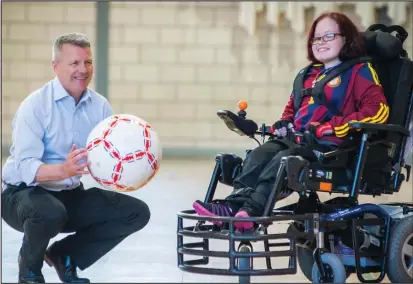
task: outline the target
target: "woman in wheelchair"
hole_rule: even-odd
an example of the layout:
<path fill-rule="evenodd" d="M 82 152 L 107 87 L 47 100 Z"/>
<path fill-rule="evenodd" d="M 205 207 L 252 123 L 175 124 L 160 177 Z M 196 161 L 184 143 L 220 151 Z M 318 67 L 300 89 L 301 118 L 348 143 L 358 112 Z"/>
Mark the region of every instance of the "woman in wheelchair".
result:
<path fill-rule="evenodd" d="M 205 203 L 198 200 L 193 203 L 194 210 L 201 216 L 246 217 L 262 216 L 266 202 L 269 196 L 277 176 L 277 171 L 280 166 L 282 157 L 292 155 L 297 155 L 309 161 L 318 161 L 313 150 L 324 151 L 338 146 L 348 134 L 349 128 L 347 122 L 358 121 L 378 123 L 386 123 L 389 115 L 389 108 L 377 75 L 370 63 L 360 63 L 351 67 L 325 85 L 324 90 L 327 105 L 318 103 L 310 96 L 304 96 L 299 107 L 294 108 L 294 91 L 290 96 L 289 100 L 280 119 L 272 125 L 271 132 L 280 139 L 272 139 L 250 152 L 244 160 L 242 172 L 234 181 L 232 193 L 223 200 L 215 200 L 210 203 Z M 348 17 L 343 14 L 334 12 L 321 14 L 313 23 L 308 34 L 307 43 L 307 56 L 312 65 L 307 70 L 304 79 L 304 89 L 311 88 L 321 79 L 345 61 L 365 55 L 364 42 L 355 25 Z M 311 147 L 305 147 L 288 138 L 293 131 L 303 132 L 309 131 L 316 137 L 317 143 Z M 252 222 L 235 222 L 236 228 L 247 230 L 253 227 Z M 276 200 L 282 199 L 290 195 L 293 191 L 287 188 L 279 192 Z"/>

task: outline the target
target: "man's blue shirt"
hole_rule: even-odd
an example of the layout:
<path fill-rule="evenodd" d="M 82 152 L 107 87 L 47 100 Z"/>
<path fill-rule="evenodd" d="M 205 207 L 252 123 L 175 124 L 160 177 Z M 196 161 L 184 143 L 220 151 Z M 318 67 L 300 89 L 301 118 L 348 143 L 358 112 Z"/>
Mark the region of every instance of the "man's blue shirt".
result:
<path fill-rule="evenodd" d="M 36 172 L 42 164 L 62 164 L 66 159 L 74 143 L 77 149 L 86 147 L 87 136 L 99 122 L 112 115 L 112 109 L 106 98 L 89 88 L 85 91 L 77 105 L 74 100 L 63 87 L 57 77 L 41 88 L 30 94 L 19 107 L 13 119 L 12 144 L 9 156 L 4 166 L 2 176 L 3 182 L 14 185 L 18 185 L 23 182 L 29 186 L 38 185 L 47 189 L 57 191 L 76 188 L 80 183 L 80 176 L 73 177 L 58 181 L 34 183 Z"/>

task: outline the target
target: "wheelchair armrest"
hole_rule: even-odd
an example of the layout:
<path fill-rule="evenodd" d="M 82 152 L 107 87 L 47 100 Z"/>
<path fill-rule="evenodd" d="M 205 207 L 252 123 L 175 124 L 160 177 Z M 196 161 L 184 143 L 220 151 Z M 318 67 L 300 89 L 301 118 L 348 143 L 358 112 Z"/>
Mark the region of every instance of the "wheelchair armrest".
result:
<path fill-rule="evenodd" d="M 380 131 L 391 132 L 396 132 L 404 136 L 410 136 L 410 134 L 408 130 L 398 125 L 390 124 L 379 124 L 373 123 L 355 122 L 352 122 L 348 123 L 349 127 L 355 129 L 359 129 L 363 131 L 363 132 L 372 133 Z"/>
<path fill-rule="evenodd" d="M 352 146 L 344 148 L 337 149 L 329 152 L 323 153 L 322 157 L 325 159 L 329 159 L 334 158 L 338 156 L 346 154 L 346 156 L 349 152 L 353 152 L 356 151 L 360 149 L 360 145 L 354 145 L 356 146 Z M 390 148 L 391 146 L 389 142 L 385 140 L 373 140 L 371 141 L 370 142 L 370 146 L 376 145 L 378 144 L 382 144 L 385 146 Z"/>
<path fill-rule="evenodd" d="M 342 155 L 347 154 L 347 153 L 355 151 L 361 147 L 358 145 L 356 146 L 352 146 L 347 148 L 337 149 L 329 152 L 323 153 L 322 157 L 324 158 L 322 159 L 328 159 L 336 157 Z"/>

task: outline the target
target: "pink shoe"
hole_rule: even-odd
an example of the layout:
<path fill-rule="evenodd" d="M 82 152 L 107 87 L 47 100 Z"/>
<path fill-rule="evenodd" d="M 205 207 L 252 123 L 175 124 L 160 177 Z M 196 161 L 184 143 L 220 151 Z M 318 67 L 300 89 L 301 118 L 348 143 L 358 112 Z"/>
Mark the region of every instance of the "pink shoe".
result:
<path fill-rule="evenodd" d="M 219 217 L 233 217 L 235 212 L 236 212 L 236 209 L 231 206 L 230 203 L 224 202 L 217 202 L 205 203 L 201 201 L 198 200 L 193 203 L 193 207 L 199 216 Z M 218 221 L 212 221 L 213 224 L 220 226 L 222 225 L 222 222 Z"/>
<path fill-rule="evenodd" d="M 234 224 L 237 229 L 245 230 L 249 230 L 253 228 L 254 226 L 253 222 L 235 222 Z M 238 218 L 248 218 L 250 217 L 248 213 L 245 211 L 240 211 L 233 217 Z"/>

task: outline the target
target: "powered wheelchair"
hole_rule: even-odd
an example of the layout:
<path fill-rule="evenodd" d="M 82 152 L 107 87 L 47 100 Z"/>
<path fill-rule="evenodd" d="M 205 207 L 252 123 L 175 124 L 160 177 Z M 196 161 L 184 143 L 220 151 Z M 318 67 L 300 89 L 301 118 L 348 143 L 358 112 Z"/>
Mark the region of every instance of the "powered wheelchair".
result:
<path fill-rule="evenodd" d="M 349 65 L 361 62 L 370 62 L 377 72 L 390 107 L 388 124 L 375 124 L 363 122 L 352 122 L 348 125 L 352 130 L 347 142 L 335 150 L 317 153 L 318 161 L 314 163 L 298 157 L 284 157 L 271 193 L 266 205 L 263 216 L 247 218 L 197 216 L 194 210 L 178 211 L 177 242 L 178 268 L 194 273 L 238 276 L 240 283 L 250 283 L 250 276 L 287 275 L 297 273 L 297 261 L 305 277 L 314 283 L 344 283 L 351 273 L 355 273 L 360 281 L 366 283 L 380 283 L 386 275 L 394 283 L 404 283 L 413 282 L 413 203 L 359 204 L 358 199 L 359 195 L 378 196 L 398 193 L 404 181 L 409 181 L 411 168 L 406 161 L 411 148 L 413 92 L 413 63 L 402 46 L 408 35 L 403 27 L 377 24 L 368 28 L 364 33 L 368 56 L 351 61 Z M 242 170 L 242 158 L 232 154 L 217 154 L 216 163 L 204 202 L 212 202 L 218 182 L 231 186 L 234 179 Z M 217 114 L 233 132 L 255 139 L 259 143 L 255 136 L 260 135 L 264 143 L 266 137 L 272 139 L 269 127 L 264 124 L 259 128 L 252 120 L 246 119 L 245 104 L 237 114 L 227 110 L 220 110 Z M 298 195 L 298 202 L 275 209 L 275 195 L 284 188 L 293 189 Z M 235 231 L 234 222 L 249 221 L 254 222 L 254 230 L 247 232 Z M 229 260 L 227 269 L 206 267 L 214 257 Z M 222 240 L 230 246 L 227 251 L 210 250 L 210 241 Z M 313 143 L 314 139 L 310 133 L 295 133 L 294 138 L 301 143 Z M 288 227 L 285 233 L 270 232 L 270 225 L 286 221 Z M 342 195 L 323 202 L 319 200 L 318 192 Z M 288 257 L 287 267 L 273 268 L 272 260 L 276 259 L 278 267 L 280 257 Z M 324 85 L 320 82 L 316 84 L 311 95 L 319 99 Z M 258 258 L 265 259 L 266 269 L 256 269 L 253 264 Z M 368 160 L 380 156 L 381 163 L 373 167 Z M 252 243 L 264 246 L 264 251 L 254 251 Z M 380 273 L 376 279 L 366 279 L 365 274 Z M 222 221 L 221 227 L 206 222 Z M 184 237 L 198 240 L 184 243 Z M 333 176 L 343 176 L 338 183 Z M 184 221 L 193 223 L 184 226 Z M 191 256 L 195 259 L 186 259 Z"/>

